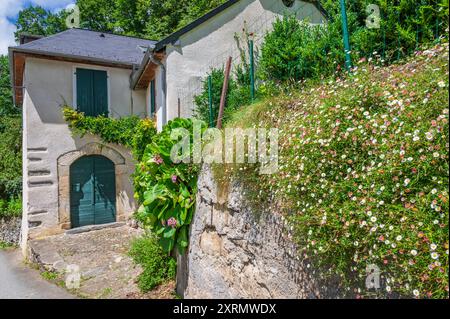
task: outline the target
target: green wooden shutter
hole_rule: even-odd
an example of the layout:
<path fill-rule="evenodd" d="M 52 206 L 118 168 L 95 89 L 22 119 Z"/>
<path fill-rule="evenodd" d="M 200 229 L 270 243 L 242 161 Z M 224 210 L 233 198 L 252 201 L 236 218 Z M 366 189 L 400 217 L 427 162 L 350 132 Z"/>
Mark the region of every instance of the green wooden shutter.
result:
<path fill-rule="evenodd" d="M 93 85 L 93 81 L 92 70 L 82 69 L 77 68 L 76 73 L 76 77 L 77 99 L 77 110 L 80 112 L 84 112 L 86 116 L 94 116 Z"/>
<path fill-rule="evenodd" d="M 108 115 L 108 99 L 107 76 L 107 71 L 93 70 L 77 68 L 76 72 L 77 98 L 77 107 L 78 111 L 83 112 L 88 116 Z"/>
<path fill-rule="evenodd" d="M 102 115 L 108 116 L 108 100 L 107 77 L 107 71 L 102 71 L 94 70 L 93 73 L 93 90 L 94 98 L 95 116 Z"/>

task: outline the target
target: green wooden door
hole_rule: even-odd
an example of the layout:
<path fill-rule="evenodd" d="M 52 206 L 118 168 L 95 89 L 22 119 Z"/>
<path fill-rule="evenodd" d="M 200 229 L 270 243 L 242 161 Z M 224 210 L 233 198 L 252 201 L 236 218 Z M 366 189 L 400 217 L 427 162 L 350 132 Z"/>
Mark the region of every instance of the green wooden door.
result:
<path fill-rule="evenodd" d="M 86 116 L 91 116 L 108 115 L 108 98 L 107 77 L 107 73 L 106 71 L 77 68 L 76 71 L 77 110 L 85 113 Z"/>
<path fill-rule="evenodd" d="M 72 228 L 90 225 L 110 223 L 116 221 L 116 208 L 115 175 L 114 164 L 108 159 L 102 156 L 96 155 L 91 156 L 86 156 L 79 159 L 70 166 L 70 198 L 71 220 Z"/>

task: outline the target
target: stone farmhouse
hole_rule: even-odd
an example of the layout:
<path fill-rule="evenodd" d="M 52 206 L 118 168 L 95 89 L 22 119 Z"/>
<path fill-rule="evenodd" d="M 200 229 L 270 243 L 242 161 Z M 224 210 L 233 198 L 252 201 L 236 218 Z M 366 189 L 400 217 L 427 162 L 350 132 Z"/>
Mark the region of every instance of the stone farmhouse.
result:
<path fill-rule="evenodd" d="M 23 107 L 23 212 L 21 245 L 25 254 L 28 240 L 54 235 L 75 228 L 124 222 L 135 212 L 132 182 L 130 176 L 134 169 L 134 163 L 129 151 L 119 145 L 105 144 L 96 136 L 74 137 L 63 118 L 61 107 L 68 105 L 89 116 L 105 115 L 114 118 L 135 115 L 154 118 L 159 131 L 170 120 L 177 117 L 191 117 L 193 109 L 193 97 L 210 68 L 223 65 L 227 57 L 239 58 L 239 52 L 235 38 L 236 34 L 249 33 L 256 37 L 256 42 L 264 36 L 274 20 L 287 12 L 295 13 L 298 18 L 312 24 L 326 23 L 326 14 L 317 1 L 281 0 L 230 0 L 176 32 L 159 41 L 155 41 L 74 28 L 48 37 L 22 36 L 19 46 L 9 47 L 9 54 L 15 103 Z"/>

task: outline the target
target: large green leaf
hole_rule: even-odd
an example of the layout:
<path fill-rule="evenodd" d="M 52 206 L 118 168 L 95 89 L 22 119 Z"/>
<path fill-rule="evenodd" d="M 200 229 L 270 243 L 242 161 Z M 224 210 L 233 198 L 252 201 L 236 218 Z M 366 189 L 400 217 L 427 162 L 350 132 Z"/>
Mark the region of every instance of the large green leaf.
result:
<path fill-rule="evenodd" d="M 144 195 L 144 205 L 148 205 L 152 203 L 156 200 L 166 200 L 165 195 L 167 194 L 167 190 L 165 186 L 160 184 L 155 184 L 150 190 L 145 192 Z"/>

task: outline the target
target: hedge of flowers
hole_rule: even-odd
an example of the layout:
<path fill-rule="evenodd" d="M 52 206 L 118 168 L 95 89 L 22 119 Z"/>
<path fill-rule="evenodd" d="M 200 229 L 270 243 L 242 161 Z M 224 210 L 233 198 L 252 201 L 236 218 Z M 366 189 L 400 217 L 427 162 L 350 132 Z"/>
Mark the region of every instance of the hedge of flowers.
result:
<path fill-rule="evenodd" d="M 374 296 L 365 286 L 366 266 L 374 264 L 381 270 L 381 289 L 377 292 L 389 297 L 448 298 L 449 206 L 449 145 L 448 106 L 449 100 L 448 43 L 418 53 L 404 64 L 381 68 L 362 62 L 348 78 L 317 85 L 307 85 L 293 96 L 284 96 L 248 108 L 245 114 L 240 113 L 230 125 L 279 127 L 280 169 L 278 174 L 257 178 L 261 194 L 267 194 L 283 208 L 294 232 L 302 259 L 307 260 L 326 278 L 337 274 L 346 285 L 349 294 L 359 297 Z M 248 180 L 255 180 L 257 170 L 254 166 L 239 167 L 240 178 L 246 174 Z"/>

